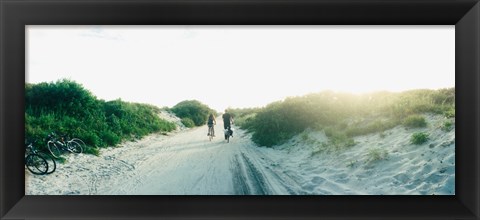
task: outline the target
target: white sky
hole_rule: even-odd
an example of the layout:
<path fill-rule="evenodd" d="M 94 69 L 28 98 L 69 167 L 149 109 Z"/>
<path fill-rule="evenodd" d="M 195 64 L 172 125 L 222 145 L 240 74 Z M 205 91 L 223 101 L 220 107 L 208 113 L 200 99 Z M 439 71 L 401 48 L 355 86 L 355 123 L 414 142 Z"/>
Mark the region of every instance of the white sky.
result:
<path fill-rule="evenodd" d="M 119 98 L 125 101 L 138 102 L 171 107 L 183 100 L 196 99 L 219 111 L 229 107 L 252 107 L 261 106 L 287 97 L 328 90 L 358 93 L 382 90 L 399 91 L 421 88 L 438 88 L 453 87 L 455 83 L 455 30 L 453 26 L 160 26 L 26 26 L 26 81 L 32 83 L 55 81 L 62 78 L 71 79 L 81 84 L 100 99 L 111 100 Z"/>

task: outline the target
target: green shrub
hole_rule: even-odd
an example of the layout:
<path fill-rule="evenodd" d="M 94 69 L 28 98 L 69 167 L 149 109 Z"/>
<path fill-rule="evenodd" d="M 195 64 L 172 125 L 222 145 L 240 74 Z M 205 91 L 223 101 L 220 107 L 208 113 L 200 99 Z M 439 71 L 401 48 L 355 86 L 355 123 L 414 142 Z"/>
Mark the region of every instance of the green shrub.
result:
<path fill-rule="evenodd" d="M 92 130 L 90 131 L 80 131 L 78 137 L 82 140 L 89 146 L 95 146 L 93 147 L 101 146 L 105 146 L 107 145 L 103 145 L 102 141 L 99 136 L 98 133 L 100 132 L 96 132 Z M 73 136 L 76 137 L 78 136 Z"/>
<path fill-rule="evenodd" d="M 235 114 L 235 124 L 241 128 L 244 129 L 249 129 L 251 128 L 253 124 L 251 123 L 254 121 L 256 114 L 257 113 L 250 113 L 252 114 L 247 114 L 239 116 L 236 116 Z"/>
<path fill-rule="evenodd" d="M 447 131 L 447 132 L 452 130 L 453 126 L 453 122 L 451 121 L 445 121 L 443 124 L 442 129 L 443 131 Z"/>
<path fill-rule="evenodd" d="M 81 85 L 73 81 L 67 80 L 60 80 L 56 82 L 33 84 L 25 84 L 25 138 L 31 140 L 36 140 L 44 143 L 48 134 L 52 132 L 82 139 L 87 146 L 84 152 L 98 155 L 99 152 L 98 147 L 103 147 L 115 145 L 119 143 L 123 140 L 128 140 L 132 137 L 141 137 L 153 132 L 164 131 L 170 131 L 175 129 L 175 124 L 159 118 L 158 114 L 160 110 L 156 107 L 148 104 L 132 103 L 116 100 L 107 102 L 98 99 Z M 45 150 L 44 144 L 38 144 L 40 148 Z"/>
<path fill-rule="evenodd" d="M 403 122 L 403 125 L 409 128 L 419 128 L 426 127 L 427 125 L 426 121 L 424 117 L 419 115 L 410 115 L 412 116 L 408 116 Z"/>
<path fill-rule="evenodd" d="M 260 108 L 242 108 L 244 109 L 236 108 L 228 108 L 227 111 L 234 117 L 235 121 L 235 125 L 239 126 L 242 129 L 246 129 L 247 131 L 252 129 L 253 122 L 256 115 L 260 110 Z"/>
<path fill-rule="evenodd" d="M 187 100 L 181 102 L 174 106 L 171 110 L 176 116 L 183 119 L 184 118 L 188 118 L 192 120 L 195 126 L 200 126 L 205 125 L 208 119 L 209 114 L 212 113 L 215 115 L 217 114 L 215 110 L 211 109 L 206 105 L 196 100 Z"/>
<path fill-rule="evenodd" d="M 121 138 L 118 135 L 111 131 L 103 131 L 101 134 L 101 138 L 106 145 L 110 146 L 114 146 L 120 143 L 121 142 Z"/>
<path fill-rule="evenodd" d="M 189 118 L 182 118 L 181 120 L 182 124 L 189 128 L 191 128 L 195 127 L 195 124 L 193 120 Z"/>
<path fill-rule="evenodd" d="M 422 132 L 419 132 L 412 134 L 411 139 L 412 140 L 410 140 L 412 144 L 419 145 L 426 143 L 429 139 L 429 135 L 426 133 Z"/>
<path fill-rule="evenodd" d="M 43 113 L 54 112 L 62 115 L 67 115 L 77 117 L 87 116 L 89 112 L 85 110 L 91 108 L 96 108 L 98 103 L 95 96 L 92 95 L 91 92 L 83 88 L 83 86 L 73 81 L 65 79 L 63 79 L 53 83 L 45 83 L 47 82 L 36 84 L 26 84 L 25 89 L 25 107 L 30 110 L 33 115 L 39 115 Z"/>
<path fill-rule="evenodd" d="M 454 118 L 455 116 L 455 109 L 454 107 L 450 109 L 449 109 L 444 112 L 444 116 L 447 118 Z"/>
<path fill-rule="evenodd" d="M 229 108 L 226 110 L 236 118 L 236 119 L 244 117 L 250 115 L 255 114 L 261 111 L 261 108 Z"/>

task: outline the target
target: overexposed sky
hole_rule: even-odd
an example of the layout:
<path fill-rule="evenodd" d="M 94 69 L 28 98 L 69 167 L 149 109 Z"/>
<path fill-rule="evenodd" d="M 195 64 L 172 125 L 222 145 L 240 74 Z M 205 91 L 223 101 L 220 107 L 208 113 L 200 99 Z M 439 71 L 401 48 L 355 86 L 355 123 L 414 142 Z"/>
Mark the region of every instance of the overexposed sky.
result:
<path fill-rule="evenodd" d="M 26 81 L 30 83 L 49 82 L 64 78 L 73 80 L 81 84 L 100 99 L 111 100 L 119 98 L 125 101 L 138 102 L 171 107 L 183 100 L 196 99 L 219 111 L 229 107 L 258 107 L 287 97 L 328 90 L 359 93 L 383 90 L 396 91 L 423 88 L 435 88 L 455 87 L 455 30 L 453 26 L 41 26 L 31 25 L 26 27 Z"/>

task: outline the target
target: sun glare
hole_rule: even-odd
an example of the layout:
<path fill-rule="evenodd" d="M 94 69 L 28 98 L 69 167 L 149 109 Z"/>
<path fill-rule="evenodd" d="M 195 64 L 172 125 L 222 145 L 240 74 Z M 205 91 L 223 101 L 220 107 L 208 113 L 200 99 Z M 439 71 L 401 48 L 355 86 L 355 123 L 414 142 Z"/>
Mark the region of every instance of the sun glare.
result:
<path fill-rule="evenodd" d="M 327 90 L 356 93 L 362 93 L 381 90 L 398 91 L 413 89 L 454 87 L 454 26 L 416 27 L 396 27 L 304 26 L 297 27 L 247 26 L 236 27 L 224 26 L 114 26 L 27 26 L 27 82 L 33 83 L 53 81 L 66 78 L 76 81 L 100 98 L 108 100 L 120 98 L 127 101 L 141 102 L 170 107 L 183 100 L 194 99 L 201 101 L 215 109 L 222 110 L 228 107 L 251 107 L 262 106 L 289 96 L 295 96 Z"/>

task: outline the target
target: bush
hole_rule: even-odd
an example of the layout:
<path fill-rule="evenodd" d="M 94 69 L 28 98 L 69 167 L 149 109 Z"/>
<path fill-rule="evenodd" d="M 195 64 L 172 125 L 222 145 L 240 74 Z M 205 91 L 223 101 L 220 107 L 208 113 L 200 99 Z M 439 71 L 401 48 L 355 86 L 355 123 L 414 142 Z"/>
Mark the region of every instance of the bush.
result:
<path fill-rule="evenodd" d="M 184 118 L 188 118 L 192 120 L 195 126 L 200 126 L 205 125 L 208 119 L 209 114 L 212 113 L 215 115 L 217 114 L 215 110 L 211 109 L 206 105 L 196 100 L 186 100 L 188 101 L 183 101 L 174 106 L 171 110 L 178 117 L 183 119 Z"/>
<path fill-rule="evenodd" d="M 444 116 L 447 118 L 454 118 L 455 116 L 455 109 L 454 107 L 450 109 L 449 109 L 444 112 Z"/>
<path fill-rule="evenodd" d="M 261 111 L 261 108 L 245 108 L 241 109 L 237 108 L 236 109 L 232 108 L 229 108 L 228 111 L 235 119 L 235 124 L 241 128 L 250 131 L 253 129 L 254 124 L 257 113 Z"/>
<path fill-rule="evenodd" d="M 239 116 L 235 115 L 235 124 L 241 128 L 244 129 L 250 129 L 253 125 L 252 121 L 253 122 L 256 115 L 256 113 L 250 113 L 252 114 L 241 115 Z"/>
<path fill-rule="evenodd" d="M 411 143 L 416 145 L 420 145 L 426 143 L 429 139 L 429 135 L 427 133 L 421 132 L 417 132 L 419 133 L 414 133 L 411 137 Z"/>
<path fill-rule="evenodd" d="M 447 132 L 452 130 L 453 126 L 453 122 L 451 121 L 445 121 L 442 127 L 443 132 L 444 131 L 448 131 Z"/>
<path fill-rule="evenodd" d="M 188 118 L 182 118 L 181 120 L 182 124 L 189 128 L 191 128 L 195 127 L 195 124 L 192 119 Z"/>
<path fill-rule="evenodd" d="M 101 138 L 99 136 L 99 132 L 96 132 L 92 130 L 88 131 L 83 130 L 78 133 L 78 137 L 77 135 L 73 135 L 73 137 L 77 137 L 84 141 L 87 146 L 100 147 L 106 146 L 107 145 L 103 145 Z"/>
<path fill-rule="evenodd" d="M 121 142 L 121 138 L 116 134 L 114 132 L 110 131 L 106 130 L 108 131 L 103 131 L 101 134 L 101 138 L 106 145 L 110 146 L 114 146 L 120 143 Z"/>
<path fill-rule="evenodd" d="M 82 139 L 87 146 L 84 152 L 98 155 L 98 147 L 102 147 L 115 145 L 119 143 L 123 140 L 128 140 L 132 137 L 141 137 L 150 133 L 161 131 L 170 131 L 175 129 L 175 124 L 166 121 L 158 117 L 159 109 L 152 105 L 136 103 L 130 103 L 119 100 L 106 102 L 102 100 L 99 100 L 81 85 L 69 80 L 61 80 L 51 83 L 25 84 L 25 138 L 29 140 L 37 140 L 43 143 L 47 135 L 52 132 Z"/>
<path fill-rule="evenodd" d="M 26 109 L 29 109 L 33 115 L 39 115 L 43 113 L 54 112 L 63 115 L 78 117 L 85 117 L 90 113 L 86 110 L 90 108 L 96 108 L 98 104 L 96 97 L 91 94 L 91 92 L 83 88 L 83 86 L 73 81 L 65 79 L 52 83 L 25 84 L 25 103 Z"/>
<path fill-rule="evenodd" d="M 403 122 L 403 125 L 409 128 L 419 128 L 426 127 L 427 125 L 425 118 L 423 116 L 415 115 L 410 115 L 412 116 L 408 116 Z"/>

